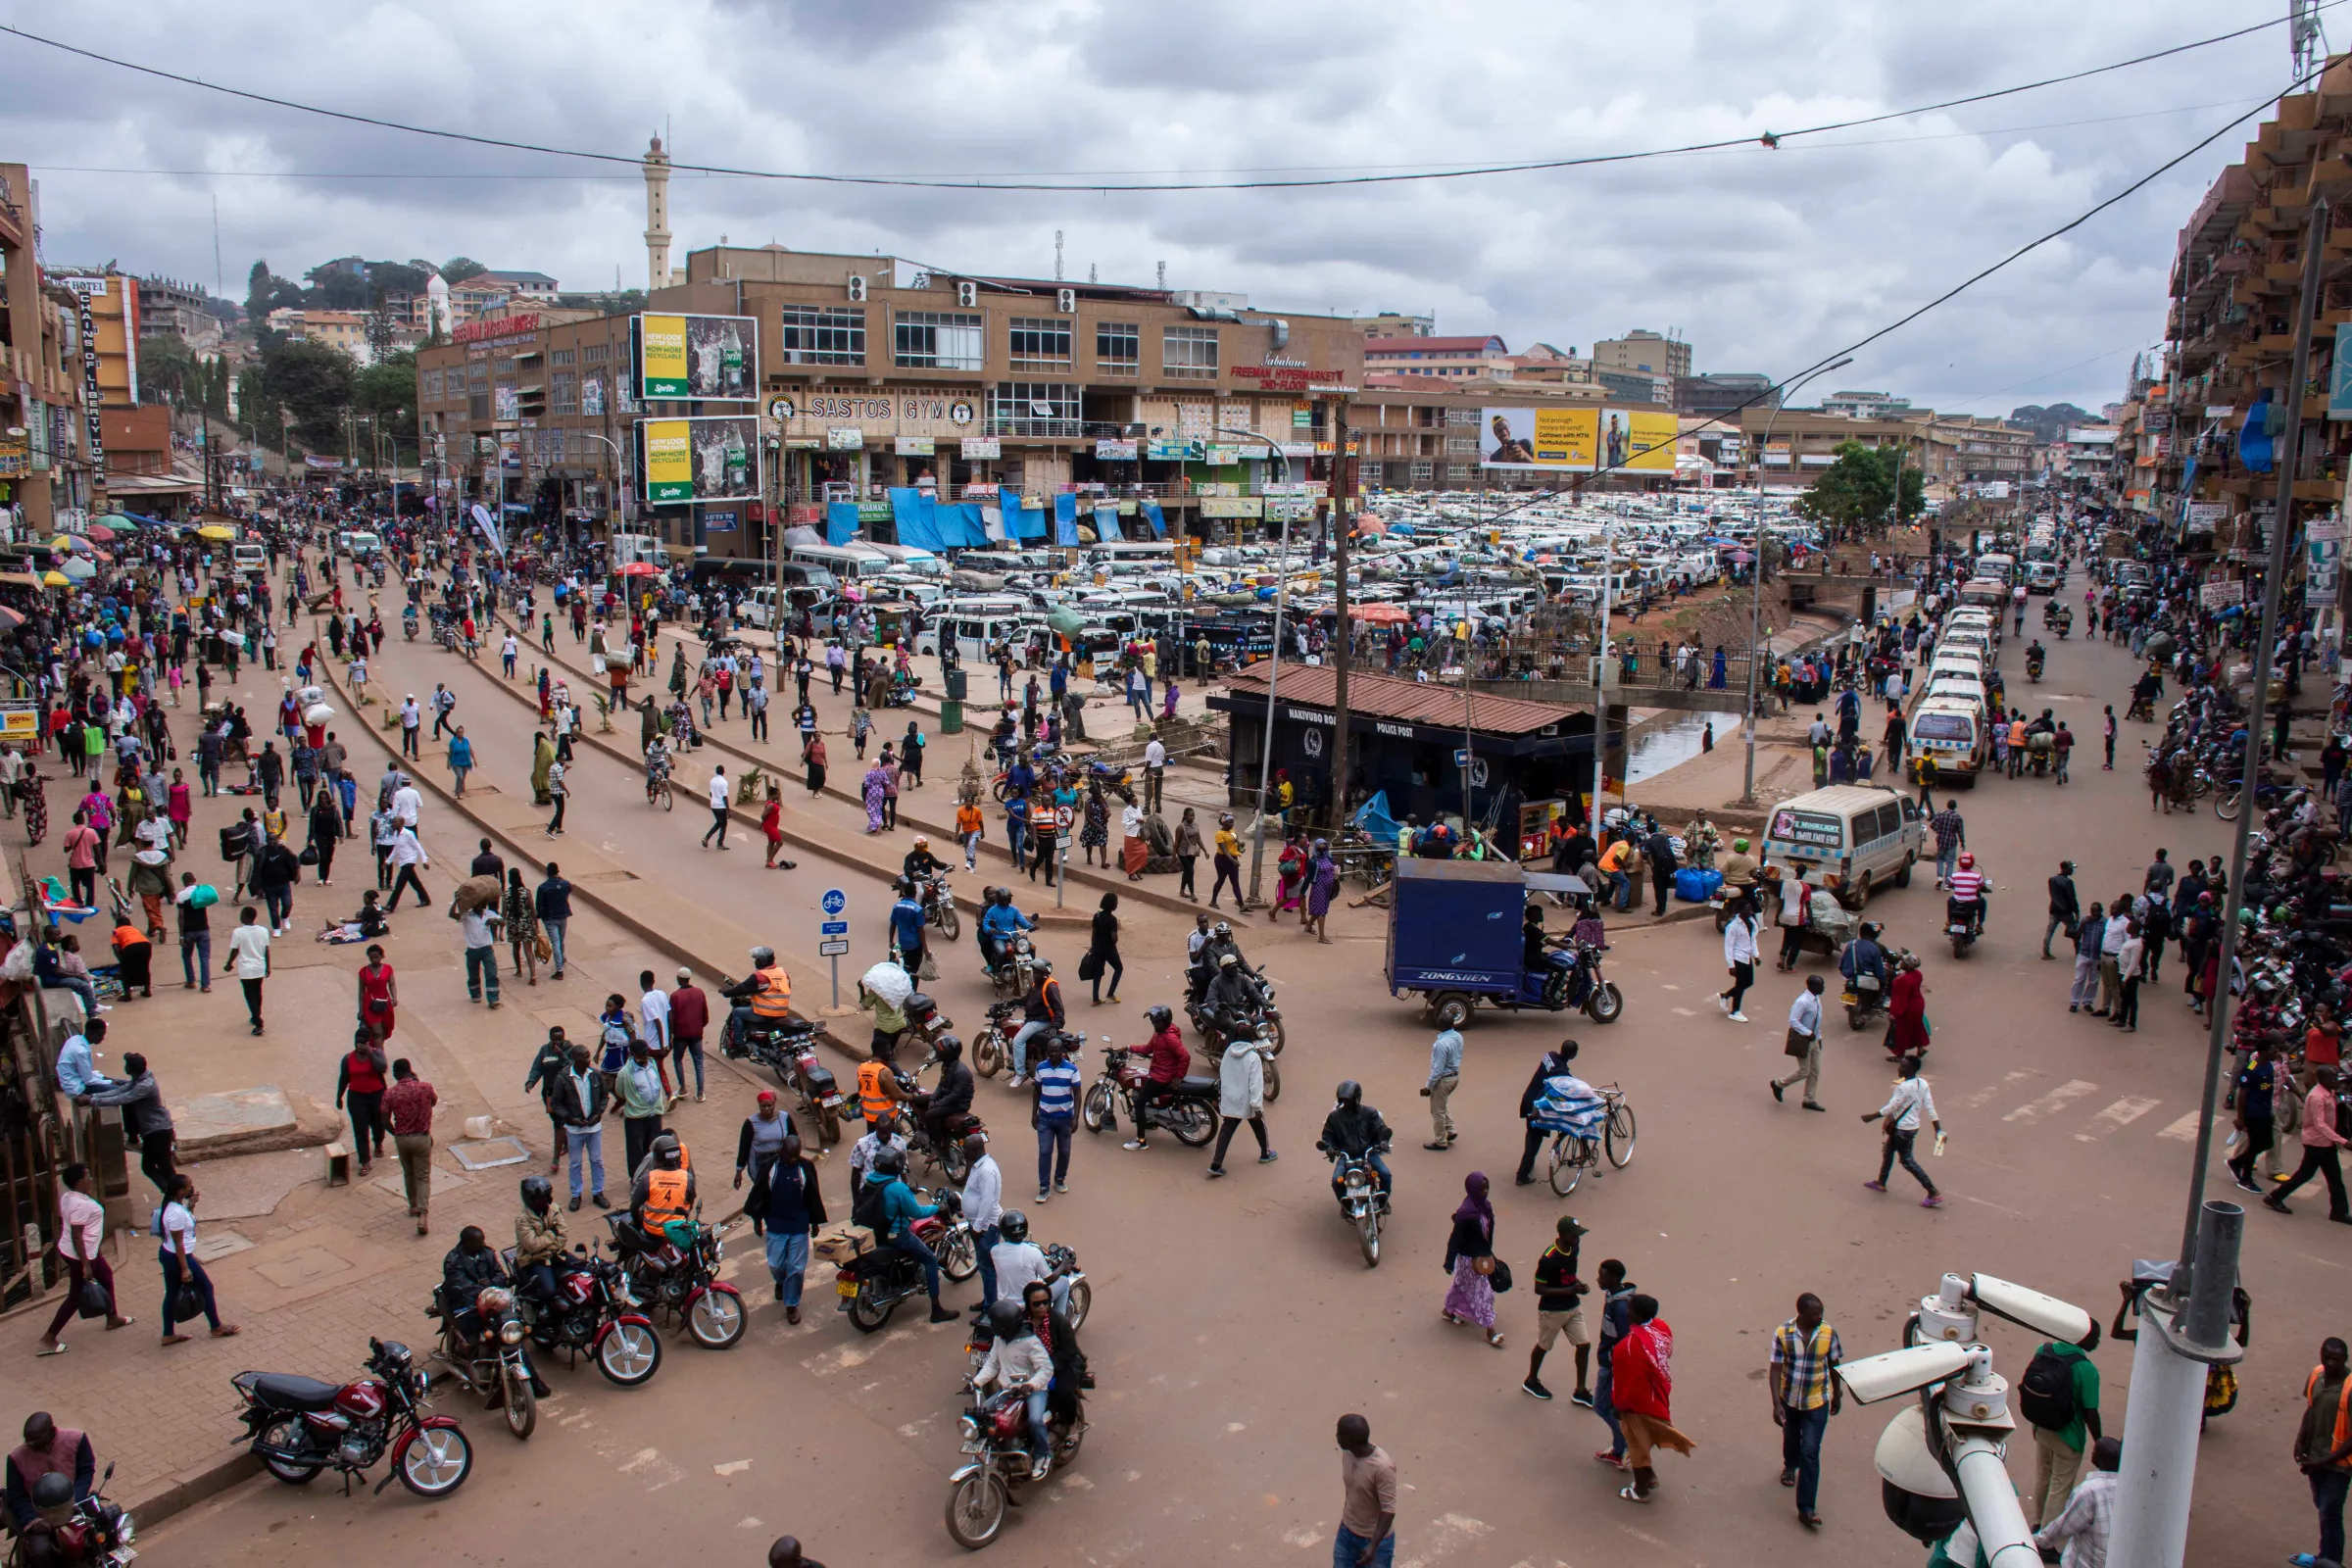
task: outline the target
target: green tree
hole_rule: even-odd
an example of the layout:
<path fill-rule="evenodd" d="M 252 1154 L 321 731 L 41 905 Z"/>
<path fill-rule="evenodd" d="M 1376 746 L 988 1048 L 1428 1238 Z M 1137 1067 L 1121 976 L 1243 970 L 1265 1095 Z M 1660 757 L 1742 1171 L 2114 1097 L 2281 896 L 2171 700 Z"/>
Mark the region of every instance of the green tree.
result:
<path fill-rule="evenodd" d="M 140 353 L 140 401 L 192 408 L 202 405 L 206 379 L 206 368 L 183 339 L 174 336 L 160 336 L 143 341 Z"/>
<path fill-rule="evenodd" d="M 1796 514 L 1838 537 L 1857 537 L 1886 531 L 1891 525 L 1897 491 L 1896 468 L 1901 462 L 1901 519 L 1908 522 L 1924 509 L 1924 477 L 1916 466 L 1902 462 L 1900 447 L 1871 447 L 1849 439 L 1837 447 L 1834 462 L 1793 505 Z"/>
<path fill-rule="evenodd" d="M 281 308 L 303 309 L 306 303 L 304 291 L 295 283 L 271 273 L 266 260 L 257 262 L 249 274 L 246 314 L 257 325 L 264 322 L 271 310 Z"/>
<path fill-rule="evenodd" d="M 485 265 L 461 255 L 453 258 L 440 269 L 441 274 L 452 286 L 490 270 Z"/>
<path fill-rule="evenodd" d="M 404 350 L 385 355 L 359 371 L 355 378 L 352 401 L 356 411 L 372 416 L 386 440 L 395 440 L 405 447 L 413 448 L 417 440 L 416 353 Z"/>
<path fill-rule="evenodd" d="M 264 352 L 261 391 L 272 411 L 281 406 L 290 415 L 293 437 L 314 450 L 340 453 L 344 448 L 344 416 L 353 402 L 355 368 L 349 356 L 336 347 L 312 340 L 282 340 Z"/>
<path fill-rule="evenodd" d="M 308 275 L 312 284 L 304 297 L 308 308 L 347 311 L 365 311 L 371 302 L 371 286 L 368 279 L 348 271 L 314 269 Z"/>
<path fill-rule="evenodd" d="M 377 299 L 400 294 L 416 295 L 425 291 L 432 270 L 429 266 L 386 261 L 369 263 L 368 280 Z"/>

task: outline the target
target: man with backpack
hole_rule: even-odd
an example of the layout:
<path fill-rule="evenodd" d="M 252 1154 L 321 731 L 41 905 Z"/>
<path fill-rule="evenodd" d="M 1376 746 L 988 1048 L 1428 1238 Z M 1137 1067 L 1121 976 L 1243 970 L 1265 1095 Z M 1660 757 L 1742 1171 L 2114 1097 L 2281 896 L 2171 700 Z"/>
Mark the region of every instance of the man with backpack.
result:
<path fill-rule="evenodd" d="M 2020 1411 L 2031 1425 L 2034 1449 L 2034 1481 L 2020 1500 L 2032 1524 L 2038 1526 L 2059 1516 L 2075 1488 L 2085 1450 L 2103 1435 L 2098 1408 L 2100 1380 L 2096 1366 L 2081 1347 L 2052 1340 L 2039 1346 L 2018 1385 Z"/>

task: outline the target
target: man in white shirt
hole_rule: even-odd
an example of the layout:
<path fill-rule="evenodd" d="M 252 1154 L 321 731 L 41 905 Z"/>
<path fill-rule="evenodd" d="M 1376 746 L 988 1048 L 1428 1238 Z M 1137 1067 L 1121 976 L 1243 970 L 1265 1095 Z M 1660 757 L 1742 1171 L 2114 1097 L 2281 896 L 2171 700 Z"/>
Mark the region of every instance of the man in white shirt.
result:
<path fill-rule="evenodd" d="M 503 919 L 494 905 L 482 905 L 461 912 L 459 919 L 469 1002 L 482 1002 L 486 988 L 488 1006 L 493 1010 L 500 1006 L 498 955 L 496 950 L 497 930 Z"/>
<path fill-rule="evenodd" d="M 402 737 L 402 752 L 404 756 L 420 758 L 420 741 L 421 710 L 416 697 L 412 692 L 406 696 L 400 710 Z"/>
<path fill-rule="evenodd" d="M 1804 1087 L 1802 1107 L 1818 1111 L 1827 1109 L 1816 1099 L 1823 1046 L 1822 1027 L 1824 976 L 1810 975 L 1791 1006 L 1788 1018 L 1788 1054 L 1801 1056 L 1801 1063 L 1785 1077 L 1774 1080 L 1771 1086 L 1775 1101 L 1784 1102 L 1785 1089 L 1802 1080 Z"/>
<path fill-rule="evenodd" d="M 1003 1239 L 982 1253 L 995 1279 L 996 1296 L 1019 1302 L 1029 1282 L 1047 1280 L 1052 1269 L 1041 1247 L 1028 1240 L 1027 1217 L 1019 1210 L 1004 1210 L 998 1223 Z M 1071 1282 L 1067 1276 L 1053 1279 L 1050 1284 L 1055 1308 L 1066 1309 Z"/>
<path fill-rule="evenodd" d="M 402 774 L 400 786 L 395 790 L 391 804 L 393 814 L 404 826 L 413 829 L 418 825 L 422 796 L 406 774 Z"/>
<path fill-rule="evenodd" d="M 412 825 L 399 824 L 395 828 L 388 858 L 394 870 L 386 911 L 391 912 L 399 907 L 398 902 L 404 889 L 414 889 L 418 904 L 429 906 L 431 900 L 418 875 L 418 867 L 430 865 L 429 858 Z"/>
<path fill-rule="evenodd" d="M 1862 1113 L 1865 1123 L 1884 1119 L 1886 1124 L 1878 1178 L 1864 1185 L 1874 1192 L 1886 1192 L 1886 1178 L 1898 1158 L 1927 1192 L 1922 1207 L 1942 1207 L 1943 1199 L 1914 1154 L 1914 1143 L 1923 1126 L 1933 1127 L 1940 1142 L 1942 1131 L 1927 1081 L 1920 1074 L 1920 1058 L 1915 1053 L 1903 1056 L 1899 1079 L 1887 1103 L 1878 1111 Z"/>
<path fill-rule="evenodd" d="M 973 1236 L 981 1277 L 984 1305 L 997 1299 L 1000 1291 L 992 1252 L 1001 1238 L 999 1226 L 1004 1215 L 1002 1171 L 979 1135 L 975 1134 L 966 1140 L 966 1147 L 977 1141 L 983 1152 L 971 1161 L 961 1196 L 962 1211 Z"/>
<path fill-rule="evenodd" d="M 669 1025 L 671 1006 L 669 995 L 658 986 L 653 970 L 641 970 L 639 977 L 641 992 L 641 1033 L 658 1063 L 665 1064 L 671 1059 L 674 1043 Z M 683 1092 L 683 1063 L 679 1064 L 679 1092 Z"/>
<path fill-rule="evenodd" d="M 226 945 L 230 953 L 222 972 L 233 972 L 239 980 L 249 1011 L 252 1036 L 259 1036 L 264 1033 L 263 1008 L 263 985 L 270 970 L 269 928 L 259 921 L 257 908 L 246 905 L 240 911 L 240 924 L 231 934 Z"/>
<path fill-rule="evenodd" d="M 1156 812 L 1162 809 L 1164 778 L 1167 755 L 1165 745 L 1154 735 L 1147 744 L 1144 753 L 1144 764 L 1146 773 L 1144 810 Z"/>
<path fill-rule="evenodd" d="M 714 766 L 708 788 L 708 798 L 713 819 L 711 827 L 706 831 L 702 844 L 707 848 L 715 834 L 718 847 L 722 851 L 729 849 L 725 838 L 729 815 L 729 789 L 722 763 Z"/>

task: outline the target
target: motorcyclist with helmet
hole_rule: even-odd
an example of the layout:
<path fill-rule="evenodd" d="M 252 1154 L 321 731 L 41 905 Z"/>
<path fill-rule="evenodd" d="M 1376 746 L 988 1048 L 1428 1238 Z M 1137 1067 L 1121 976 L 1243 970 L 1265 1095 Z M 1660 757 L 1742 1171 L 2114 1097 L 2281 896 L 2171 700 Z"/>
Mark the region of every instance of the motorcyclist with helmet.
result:
<path fill-rule="evenodd" d="M 10 1452 L 6 1460 L 5 1506 L 8 1522 L 21 1541 L 24 1563 L 48 1565 L 66 1562 L 52 1533 L 55 1525 L 68 1521 L 74 1503 L 93 1494 L 97 1481 L 94 1450 L 85 1432 L 58 1427 L 47 1411 L 34 1411 L 23 1426 L 23 1445 Z"/>
<path fill-rule="evenodd" d="M 994 1339 L 987 1356 L 973 1378 L 975 1391 L 995 1386 L 1023 1397 L 1026 1407 L 1025 1442 L 1032 1460 L 1032 1478 L 1042 1478 L 1050 1468 L 1047 1430 L 1054 1366 L 1053 1354 L 1037 1335 L 1025 1308 L 1017 1299 L 1001 1298 L 988 1309 Z"/>
<path fill-rule="evenodd" d="M 448 1316 L 451 1329 L 463 1344 L 469 1346 L 480 1338 L 484 1325 L 474 1302 L 481 1290 L 508 1284 L 507 1277 L 496 1250 L 489 1247 L 481 1227 L 468 1225 L 462 1228 L 457 1245 L 445 1255 L 441 1289 L 443 1309 Z"/>
<path fill-rule="evenodd" d="M 1327 1115 L 1316 1148 L 1335 1159 L 1332 1186 L 1336 1198 L 1342 1194 L 1338 1155 L 1361 1156 L 1376 1173 L 1382 1207 L 1386 1211 L 1392 1185 L 1392 1176 L 1383 1156 L 1394 1137 L 1378 1110 L 1362 1103 L 1361 1085 L 1349 1079 L 1338 1084 L 1335 1106 Z"/>
<path fill-rule="evenodd" d="M 999 1240 L 991 1250 L 991 1258 L 997 1281 L 997 1299 L 1019 1299 L 1028 1284 L 1039 1281 L 1048 1284 L 1055 1309 L 1066 1309 L 1071 1282 L 1067 1276 L 1053 1277 L 1053 1269 L 1042 1248 L 1030 1240 L 1030 1224 L 1023 1210 L 1004 1209 L 998 1223 Z"/>
<path fill-rule="evenodd" d="M 1216 969 L 1200 1001 L 1221 1031 L 1230 1036 L 1245 1032 L 1257 1007 L 1260 992 L 1237 952 L 1226 951 L 1218 954 L 1214 961 Z"/>
<path fill-rule="evenodd" d="M 730 1011 L 727 1027 L 729 1038 L 742 1042 L 755 1018 L 774 1024 L 790 1018 L 790 981 L 773 949 L 763 945 L 749 950 L 754 971 L 738 984 L 719 987 L 719 996 L 737 1004 Z"/>
<path fill-rule="evenodd" d="M 515 1246 L 514 1275 L 519 1286 L 542 1300 L 553 1301 L 558 1294 L 553 1263 L 568 1250 L 562 1214 L 553 1206 L 553 1184 L 545 1175 L 533 1175 L 522 1180 L 519 1190 L 523 1212 L 517 1215 L 514 1226 Z"/>
<path fill-rule="evenodd" d="M 1838 969 L 1849 987 L 1861 974 L 1871 974 L 1877 979 L 1882 999 L 1886 996 L 1889 981 L 1885 953 L 1879 939 L 1884 933 L 1883 924 L 1865 920 L 1859 927 L 1856 937 L 1847 943 L 1838 956 Z"/>
<path fill-rule="evenodd" d="M 1229 923 L 1220 921 L 1210 928 L 1197 957 L 1193 973 L 1194 985 L 1191 1001 L 1200 1003 L 1222 969 L 1232 966 L 1244 980 L 1254 982 L 1260 977 L 1243 956 Z M 1228 956 L 1235 961 L 1229 966 L 1223 961 Z"/>
<path fill-rule="evenodd" d="M 1172 1009 L 1164 1005 L 1154 1005 L 1145 1011 L 1154 1033 L 1145 1046 L 1130 1050 L 1148 1055 L 1151 1061 L 1144 1083 L 1137 1088 L 1134 1098 L 1136 1116 L 1135 1136 L 1122 1147 L 1135 1152 L 1148 1149 L 1149 1115 L 1152 1107 L 1165 1101 L 1172 1088 L 1190 1072 L 1190 1054 L 1174 1022 Z"/>
<path fill-rule="evenodd" d="M 948 862 L 939 858 L 932 853 L 927 835 L 917 835 L 911 848 L 903 860 L 903 875 L 908 881 L 919 885 L 947 870 Z"/>
<path fill-rule="evenodd" d="M 859 1207 L 873 1218 L 870 1226 L 881 1238 L 881 1245 L 893 1248 L 921 1266 L 930 1304 L 929 1321 L 936 1323 L 956 1320 L 956 1314 L 941 1305 L 938 1259 L 925 1243 L 911 1232 L 913 1221 L 935 1215 L 939 1205 L 921 1203 L 904 1179 L 905 1154 L 897 1149 L 886 1148 L 879 1152 L 864 1179 Z"/>
<path fill-rule="evenodd" d="M 1013 937 L 1019 933 L 1034 929 L 1034 922 L 1015 907 L 1011 890 L 1005 887 L 994 887 L 986 891 L 987 906 L 981 918 L 978 938 L 985 968 L 993 974 L 1004 961 L 1006 952 Z"/>
<path fill-rule="evenodd" d="M 647 1158 L 633 1175 L 628 1215 L 649 1242 L 657 1246 L 667 1223 L 688 1219 L 697 1200 L 696 1179 L 675 1133 L 663 1132 L 654 1139 Z"/>
<path fill-rule="evenodd" d="M 937 1087 L 931 1091 L 914 1093 L 910 1098 L 921 1116 L 933 1150 L 945 1153 L 955 1136 L 949 1124 L 969 1114 L 977 1083 L 970 1067 L 962 1060 L 962 1043 L 956 1035 L 943 1035 L 934 1046 L 941 1064 Z"/>
<path fill-rule="evenodd" d="M 1976 856 L 1964 850 L 1958 857 L 1956 867 L 1948 883 L 1948 912 L 1955 916 L 1964 914 L 1970 918 L 1972 932 L 1982 934 L 1987 914 L 1987 878 L 1976 868 Z"/>
<path fill-rule="evenodd" d="M 1047 1031 L 1059 1031 L 1065 1027 L 1066 1013 L 1059 982 L 1053 976 L 1051 961 L 1041 956 L 1034 961 L 1031 990 L 1023 1000 L 1025 1022 L 1010 1043 L 1013 1075 L 1008 1086 L 1017 1090 L 1027 1083 L 1027 1053 L 1030 1042 Z"/>

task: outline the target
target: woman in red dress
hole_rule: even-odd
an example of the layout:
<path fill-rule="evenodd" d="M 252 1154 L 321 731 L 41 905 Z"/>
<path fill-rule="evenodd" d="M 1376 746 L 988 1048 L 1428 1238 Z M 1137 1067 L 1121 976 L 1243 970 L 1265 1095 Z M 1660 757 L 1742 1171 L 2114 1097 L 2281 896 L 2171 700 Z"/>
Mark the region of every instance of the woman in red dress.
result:
<path fill-rule="evenodd" d="M 394 1031 L 396 1021 L 397 992 L 394 970 L 385 959 L 385 952 L 380 944 L 371 944 L 367 950 L 368 963 L 358 972 L 359 1018 L 362 1025 L 372 1030 L 379 1045 L 387 1043 Z"/>
<path fill-rule="evenodd" d="M 1889 1056 L 1895 1059 L 1914 1053 L 1925 1053 L 1930 1043 L 1924 1004 L 1924 980 L 1916 955 L 1906 955 L 1889 989 L 1890 1027 L 1887 1042 Z"/>

